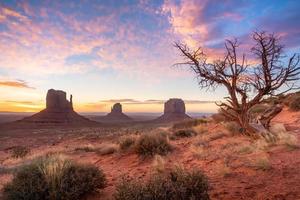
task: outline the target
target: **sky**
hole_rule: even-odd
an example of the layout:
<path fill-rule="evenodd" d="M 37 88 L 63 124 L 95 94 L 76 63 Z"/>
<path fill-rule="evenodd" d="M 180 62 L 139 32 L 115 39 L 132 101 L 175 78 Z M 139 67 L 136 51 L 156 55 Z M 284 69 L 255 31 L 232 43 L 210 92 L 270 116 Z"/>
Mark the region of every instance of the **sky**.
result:
<path fill-rule="evenodd" d="M 240 51 L 249 52 L 251 45 L 250 36 L 253 31 L 262 30 L 277 34 L 281 37 L 281 41 L 285 46 L 285 54 L 300 52 L 300 1 L 296 0 L 151 0 L 99 0 L 63 1 L 49 0 L 41 1 L 37 0 L 27 1 L 1 0 L 0 8 L 0 111 L 27 112 L 36 112 L 44 108 L 47 89 L 53 88 L 66 91 L 68 95 L 72 94 L 75 110 L 82 112 L 108 112 L 114 102 L 122 103 L 124 112 L 163 112 L 163 102 L 170 98 L 184 98 L 188 112 L 214 112 L 217 108 L 213 102 L 222 100 L 226 93 L 223 87 L 214 91 L 200 90 L 194 75 L 190 71 L 173 65 L 183 60 L 173 42 L 183 42 L 192 48 L 201 46 L 212 60 L 222 56 L 223 52 L 225 39 L 238 38 L 243 46 Z"/>

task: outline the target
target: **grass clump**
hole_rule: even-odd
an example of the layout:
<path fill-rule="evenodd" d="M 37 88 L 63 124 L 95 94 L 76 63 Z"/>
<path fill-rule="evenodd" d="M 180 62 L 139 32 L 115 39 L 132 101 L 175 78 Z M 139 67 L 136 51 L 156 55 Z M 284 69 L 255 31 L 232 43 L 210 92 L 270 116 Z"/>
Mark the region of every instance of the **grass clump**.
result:
<path fill-rule="evenodd" d="M 233 135 L 237 135 L 241 133 L 241 128 L 239 124 L 233 121 L 229 122 L 228 121 L 225 125 L 225 128 Z"/>
<path fill-rule="evenodd" d="M 13 148 L 12 151 L 12 157 L 15 158 L 23 158 L 30 153 L 30 149 L 27 147 L 21 146 L 17 146 Z"/>
<path fill-rule="evenodd" d="M 201 118 L 197 119 L 187 120 L 175 123 L 174 124 L 172 128 L 175 129 L 182 129 L 189 128 L 203 124 L 207 124 L 208 123 L 207 119 L 203 118 Z"/>
<path fill-rule="evenodd" d="M 28 165 L 24 166 L 17 171 L 11 183 L 7 184 L 4 188 L 4 199 L 11 200 L 23 199 L 24 200 L 37 200 L 41 199 L 50 200 L 63 200 L 79 199 L 84 195 L 88 193 L 105 187 L 106 179 L 102 171 L 96 167 L 91 165 L 79 165 L 59 155 L 47 155 L 47 156 L 39 158 Z"/>
<path fill-rule="evenodd" d="M 171 170 L 169 173 L 163 174 L 164 173 L 156 174 L 150 178 L 147 182 L 143 183 L 139 181 L 135 180 L 129 180 L 125 178 L 118 184 L 116 188 L 116 192 L 114 196 L 116 200 L 139 200 L 162 199 L 166 200 L 183 199 L 196 199 L 207 200 L 209 199 L 208 190 L 209 185 L 206 176 L 202 172 L 198 170 L 194 170 L 190 172 L 185 170 L 181 168 Z"/>
<path fill-rule="evenodd" d="M 197 135 L 197 134 L 194 130 L 188 129 L 181 129 L 183 130 L 179 130 L 174 132 L 174 136 L 179 138 L 190 137 Z"/>
<path fill-rule="evenodd" d="M 161 155 L 165 155 L 172 150 L 172 146 L 170 145 L 169 140 L 167 136 L 159 133 L 148 133 L 150 134 L 145 134 L 141 135 L 137 141 L 135 148 L 135 150 L 139 155 L 144 156 L 153 156 L 156 154 Z"/>
<path fill-rule="evenodd" d="M 101 147 L 97 148 L 96 152 L 98 153 L 96 154 L 103 155 L 107 155 L 112 154 L 118 151 L 118 145 L 114 144 L 103 144 Z"/>
<path fill-rule="evenodd" d="M 290 110 L 295 111 L 300 111 L 300 95 L 293 95 L 290 99 L 289 103 L 288 104 L 288 105 L 290 109 Z"/>
<path fill-rule="evenodd" d="M 255 167 L 256 169 L 266 171 L 271 169 L 272 167 L 270 162 L 268 158 L 261 158 L 257 159 L 255 163 Z"/>
<path fill-rule="evenodd" d="M 136 137 L 131 135 L 127 135 L 129 136 L 125 136 L 121 138 L 119 142 L 120 150 L 126 151 L 127 150 L 134 146 L 134 145 L 136 141 Z"/>

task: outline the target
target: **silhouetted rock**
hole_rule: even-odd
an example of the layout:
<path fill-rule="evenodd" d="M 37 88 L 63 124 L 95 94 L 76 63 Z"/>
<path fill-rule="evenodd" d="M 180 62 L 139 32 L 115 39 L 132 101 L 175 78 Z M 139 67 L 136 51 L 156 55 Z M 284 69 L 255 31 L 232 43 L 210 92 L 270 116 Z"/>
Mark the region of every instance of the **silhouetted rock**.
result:
<path fill-rule="evenodd" d="M 111 112 L 109 113 L 105 116 L 101 117 L 96 117 L 92 119 L 103 122 L 111 122 L 115 123 L 120 122 L 128 122 L 133 120 L 122 112 L 122 105 L 120 103 L 116 103 L 116 105 L 115 103 L 111 109 Z"/>
<path fill-rule="evenodd" d="M 186 114 L 185 104 L 183 100 L 182 99 L 174 98 L 170 98 L 164 105 L 164 114 L 155 120 L 153 121 L 161 123 L 176 121 L 178 121 L 192 118 L 190 117 Z"/>
<path fill-rule="evenodd" d="M 46 98 L 46 110 L 51 112 L 52 111 L 56 112 L 57 111 L 68 111 L 73 110 L 72 99 L 72 94 L 70 97 L 70 103 L 66 98 L 66 92 L 59 90 L 49 89 L 51 90 L 48 90 Z"/>
<path fill-rule="evenodd" d="M 29 117 L 25 117 L 24 119 L 20 120 L 20 122 L 41 123 L 46 124 L 54 123 L 59 124 L 71 124 L 92 123 L 94 122 L 76 113 L 73 109 L 73 104 L 72 95 L 70 95 L 70 100 L 69 102 L 66 98 L 66 92 L 59 90 L 50 89 L 47 93 L 46 100 L 46 108 L 38 113 L 35 114 Z"/>
<path fill-rule="evenodd" d="M 111 113 L 122 113 L 122 105 L 120 103 L 116 103 L 116 105 L 115 103 L 111 109 Z"/>

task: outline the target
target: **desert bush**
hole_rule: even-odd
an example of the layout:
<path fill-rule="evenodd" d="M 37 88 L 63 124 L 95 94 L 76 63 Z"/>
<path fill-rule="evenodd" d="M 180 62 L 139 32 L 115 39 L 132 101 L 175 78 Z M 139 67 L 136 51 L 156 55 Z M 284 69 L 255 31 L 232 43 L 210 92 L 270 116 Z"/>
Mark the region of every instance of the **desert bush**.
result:
<path fill-rule="evenodd" d="M 116 186 L 115 200 L 125 200 L 129 199 L 134 200 L 141 200 L 162 199 L 166 200 L 183 199 L 196 199 L 207 200 L 209 199 L 208 190 L 209 185 L 206 176 L 202 172 L 198 170 L 194 170 L 190 172 L 180 168 L 176 168 L 178 169 L 172 170 L 166 174 L 156 174 L 150 178 L 151 179 L 144 183 L 136 180 L 132 180 L 124 179 Z"/>
<path fill-rule="evenodd" d="M 189 128 L 203 124 L 207 124 L 208 123 L 207 119 L 201 118 L 197 119 L 187 120 L 175 123 L 174 124 L 172 127 L 174 129 L 184 129 Z"/>
<path fill-rule="evenodd" d="M 118 146 L 115 144 L 103 144 L 101 147 L 97 148 L 96 152 L 98 153 L 96 154 L 103 155 L 107 155 L 112 154 L 118 151 Z"/>
<path fill-rule="evenodd" d="M 63 200 L 79 199 L 84 195 L 97 189 L 104 188 L 106 183 L 105 175 L 97 167 L 88 165 L 80 165 L 70 161 L 59 155 L 47 155 L 47 156 L 39 158 L 28 165 L 24 166 L 17 171 L 12 181 L 4 187 L 4 198 L 8 200 L 15 200 L 20 199 L 27 200 L 38 200 L 42 199 L 49 200 L 58 200 L 65 199 Z"/>
<path fill-rule="evenodd" d="M 21 146 L 17 146 L 13 148 L 12 151 L 12 157 L 15 158 L 24 158 L 30 151 L 31 150 L 27 147 Z"/>
<path fill-rule="evenodd" d="M 226 121 L 226 117 L 222 114 L 218 113 L 216 113 L 211 116 L 214 121 L 217 122 L 217 123 Z"/>
<path fill-rule="evenodd" d="M 241 133 L 241 128 L 238 123 L 231 121 L 233 122 L 228 122 L 225 124 L 225 128 L 233 135 L 236 135 Z"/>
<path fill-rule="evenodd" d="M 140 155 L 145 156 L 154 156 L 155 154 L 164 155 L 171 151 L 173 149 L 172 148 L 169 142 L 168 137 L 159 133 L 148 133 L 150 134 L 145 134 L 141 135 L 137 141 L 135 148 L 136 152 Z"/>
<path fill-rule="evenodd" d="M 254 166 L 256 169 L 266 171 L 271 169 L 272 167 L 270 162 L 268 158 L 258 158 L 255 162 Z"/>
<path fill-rule="evenodd" d="M 89 145 L 84 146 L 75 148 L 75 151 L 79 151 L 90 152 L 94 152 L 95 151 L 95 147 L 94 146 L 89 144 Z"/>
<path fill-rule="evenodd" d="M 175 134 L 173 135 L 180 138 L 187 137 L 191 137 L 197 135 L 197 134 L 194 130 L 190 129 L 184 129 L 176 131 L 172 134 Z"/>
<path fill-rule="evenodd" d="M 127 135 L 129 136 L 125 136 L 121 137 L 120 142 L 119 140 L 119 145 L 121 150 L 127 150 L 134 146 L 134 145 L 136 141 L 136 137 L 131 135 Z"/>
<path fill-rule="evenodd" d="M 293 95 L 290 100 L 289 102 L 289 106 L 290 110 L 295 111 L 300 111 L 300 95 Z"/>
<path fill-rule="evenodd" d="M 263 113 L 263 112 L 267 110 L 270 106 L 266 104 L 259 104 L 255 105 L 249 110 L 250 114 L 254 115 L 255 116 L 256 116 Z"/>

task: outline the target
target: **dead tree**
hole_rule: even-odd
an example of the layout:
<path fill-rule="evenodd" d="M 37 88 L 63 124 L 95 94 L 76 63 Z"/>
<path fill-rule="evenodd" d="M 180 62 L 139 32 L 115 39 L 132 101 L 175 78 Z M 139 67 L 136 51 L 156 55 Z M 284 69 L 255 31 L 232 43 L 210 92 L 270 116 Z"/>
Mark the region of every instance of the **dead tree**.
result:
<path fill-rule="evenodd" d="M 180 43 L 175 43 L 175 47 L 179 49 L 182 55 L 185 59 L 184 62 L 175 64 L 187 67 L 193 71 L 198 79 L 198 83 L 201 88 L 215 89 L 217 87 L 222 86 L 226 88 L 228 96 L 224 98 L 227 101 L 217 104 L 226 117 L 238 123 L 241 127 L 241 132 L 248 135 L 255 136 L 255 130 L 250 124 L 250 115 L 249 110 L 255 105 L 260 103 L 264 97 L 279 95 L 298 88 L 294 83 L 299 79 L 300 69 L 299 63 L 300 59 L 299 55 L 295 54 L 287 59 L 283 53 L 283 47 L 280 43 L 279 39 L 276 35 L 263 32 L 254 32 L 252 38 L 255 43 L 251 50 L 256 59 L 256 64 L 248 65 L 244 53 L 240 58 L 237 51 L 239 46 L 238 40 L 226 40 L 225 45 L 225 54 L 224 58 L 216 60 L 212 62 L 208 62 L 208 58 L 201 48 L 192 51 L 186 44 Z M 270 119 L 269 117 L 263 125 L 268 129 Z M 269 115 L 273 118 L 275 116 Z"/>

